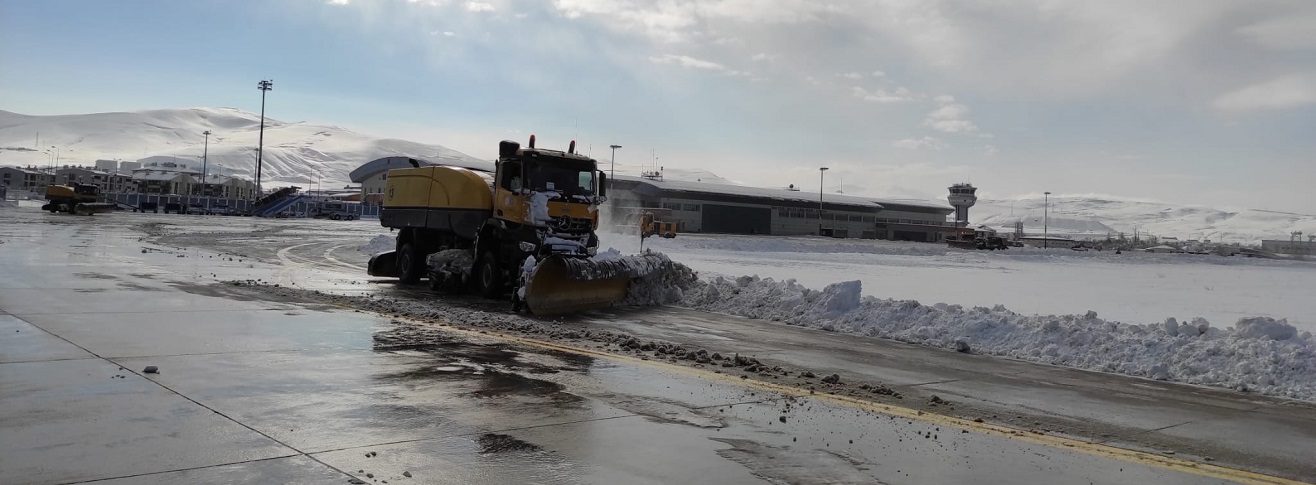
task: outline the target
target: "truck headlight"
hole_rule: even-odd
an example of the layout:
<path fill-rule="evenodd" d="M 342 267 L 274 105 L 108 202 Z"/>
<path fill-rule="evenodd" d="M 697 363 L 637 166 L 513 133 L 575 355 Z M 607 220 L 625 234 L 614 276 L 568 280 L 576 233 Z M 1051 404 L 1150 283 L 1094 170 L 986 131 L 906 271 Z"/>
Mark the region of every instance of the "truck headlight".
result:
<path fill-rule="evenodd" d="M 537 246 L 533 243 L 524 241 L 520 241 L 519 244 L 519 248 L 522 252 L 531 253 L 535 251 Z"/>
<path fill-rule="evenodd" d="M 589 247 L 585 249 L 588 256 L 595 256 L 597 253 L 597 247 Z"/>

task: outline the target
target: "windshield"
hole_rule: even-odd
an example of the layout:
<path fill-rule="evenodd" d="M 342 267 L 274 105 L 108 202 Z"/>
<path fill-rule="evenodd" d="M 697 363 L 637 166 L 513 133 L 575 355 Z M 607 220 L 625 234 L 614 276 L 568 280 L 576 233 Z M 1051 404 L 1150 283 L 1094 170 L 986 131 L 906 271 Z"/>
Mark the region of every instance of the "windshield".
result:
<path fill-rule="evenodd" d="M 573 196 L 590 196 L 594 194 L 594 171 L 588 167 L 574 167 L 557 164 L 530 162 L 526 164 L 528 181 L 527 188 L 536 191 L 556 191 L 568 197 Z"/>

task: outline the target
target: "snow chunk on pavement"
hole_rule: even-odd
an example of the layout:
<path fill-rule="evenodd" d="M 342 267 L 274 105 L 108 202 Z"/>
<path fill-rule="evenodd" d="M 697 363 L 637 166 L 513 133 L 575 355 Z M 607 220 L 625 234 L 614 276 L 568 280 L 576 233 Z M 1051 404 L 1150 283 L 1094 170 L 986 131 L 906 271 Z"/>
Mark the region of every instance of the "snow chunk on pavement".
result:
<path fill-rule="evenodd" d="M 389 235 L 377 235 L 371 239 L 368 243 L 357 247 L 357 250 L 363 253 L 374 255 L 380 253 L 394 250 L 396 246 L 394 237 Z"/>

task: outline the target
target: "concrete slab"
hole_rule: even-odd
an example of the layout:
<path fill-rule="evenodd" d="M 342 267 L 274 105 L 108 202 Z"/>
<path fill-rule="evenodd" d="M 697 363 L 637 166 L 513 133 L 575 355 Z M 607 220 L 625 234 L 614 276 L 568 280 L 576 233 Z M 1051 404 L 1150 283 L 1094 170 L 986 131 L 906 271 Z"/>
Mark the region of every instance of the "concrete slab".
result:
<path fill-rule="evenodd" d="M 622 416 L 628 413 L 577 394 L 558 383 L 540 378 L 538 373 L 569 372 L 515 362 L 515 356 L 488 347 L 456 345 L 448 348 L 429 349 L 434 353 L 411 350 L 397 352 L 309 350 L 293 352 L 235 353 L 123 359 L 117 361 L 127 366 L 158 365 L 162 372 L 153 379 L 306 453 L 411 440 L 439 438 L 504 427 L 523 427 Z"/>
<path fill-rule="evenodd" d="M 372 345 L 371 334 L 376 324 L 388 321 L 380 316 L 361 313 L 323 312 L 301 308 L 294 310 L 245 310 L 206 312 L 83 313 L 73 314 L 25 315 L 24 319 L 52 333 L 79 343 L 87 349 L 104 357 L 121 357 L 232 352 L 261 352 L 275 350 L 318 349 L 369 349 Z"/>
<path fill-rule="evenodd" d="M 0 363 L 31 362 L 59 360 L 94 358 L 93 355 L 76 346 L 14 316 L 0 314 Z"/>
<path fill-rule="evenodd" d="M 170 291 L 147 286 L 126 289 L 122 288 L 91 292 L 81 291 L 77 289 L 7 289 L 0 293 L 0 307 L 10 314 L 22 316 L 35 315 L 61 315 L 115 313 L 152 313 L 281 309 L 291 309 L 295 307 L 275 302 L 243 302 Z"/>
<path fill-rule="evenodd" d="M 40 484 L 66 483 L 207 466 L 292 455 L 294 451 L 136 375 L 103 360 L 84 359 L 46 362 L 0 364 L 0 437 L 0 468 L 7 483 Z"/>
<path fill-rule="evenodd" d="M 188 484 L 202 485 L 209 484 L 256 484 L 311 485 L 347 483 L 348 478 L 345 474 L 307 457 L 299 456 L 261 460 L 234 464 L 119 478 L 95 482 L 98 485 L 165 485 Z"/>

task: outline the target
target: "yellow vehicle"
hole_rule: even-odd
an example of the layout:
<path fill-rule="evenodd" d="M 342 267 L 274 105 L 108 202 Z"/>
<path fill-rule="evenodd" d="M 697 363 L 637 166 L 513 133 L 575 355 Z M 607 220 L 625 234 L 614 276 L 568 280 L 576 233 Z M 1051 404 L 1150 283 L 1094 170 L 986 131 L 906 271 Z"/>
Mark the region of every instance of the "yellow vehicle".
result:
<path fill-rule="evenodd" d="M 657 235 L 663 238 L 675 238 L 677 233 L 677 223 L 668 221 L 661 221 L 657 220 L 652 212 L 645 212 L 641 217 L 639 221 L 639 229 L 642 237 L 646 237 Z"/>
<path fill-rule="evenodd" d="M 76 184 L 72 185 L 52 185 L 46 187 L 45 197 L 49 202 L 42 207 L 43 211 L 48 209 L 51 213 L 64 212 L 72 214 L 87 215 L 111 211 L 115 208 L 115 204 L 102 202 L 99 187 L 91 184 Z"/>
<path fill-rule="evenodd" d="M 526 308 L 535 314 L 544 315 L 604 307 L 625 297 L 634 270 L 612 262 L 591 260 L 597 249 L 598 205 L 605 200 L 606 178 L 593 159 L 576 153 L 574 140 L 566 152 L 536 148 L 534 135 L 524 149 L 516 141 L 501 141 L 495 174 L 450 166 L 418 166 L 388 171 L 380 224 L 398 230 L 395 250 L 373 256 L 367 271 L 374 276 L 395 276 L 408 285 L 428 277 L 432 289 L 474 290 L 486 297 L 499 298 L 511 292 L 515 309 Z"/>

